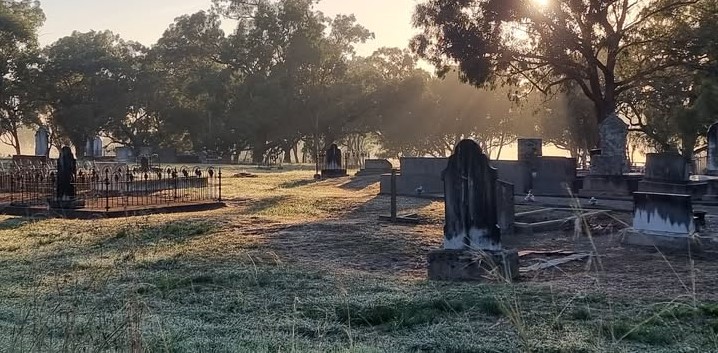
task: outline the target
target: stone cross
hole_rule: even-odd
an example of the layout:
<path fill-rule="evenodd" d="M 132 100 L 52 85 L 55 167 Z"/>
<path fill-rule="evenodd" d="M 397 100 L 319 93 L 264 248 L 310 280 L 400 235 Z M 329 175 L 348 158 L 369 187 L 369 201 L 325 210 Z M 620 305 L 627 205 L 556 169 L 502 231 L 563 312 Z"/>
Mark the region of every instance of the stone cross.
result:
<path fill-rule="evenodd" d="M 447 168 L 442 173 L 445 191 L 445 208 L 444 249 L 452 249 L 456 250 L 471 249 L 498 251 L 502 249 L 501 242 L 501 231 L 498 225 L 496 190 L 497 176 L 497 170 L 490 166 L 488 157 L 483 153 L 479 145 L 472 140 L 463 140 L 456 147 L 453 154 L 449 159 Z"/>
<path fill-rule="evenodd" d="M 342 169 L 342 153 L 336 144 L 332 144 L 329 148 L 326 153 L 325 162 L 326 163 L 325 168 L 328 169 Z"/>
<path fill-rule="evenodd" d="M 65 201 L 75 199 L 76 194 L 74 185 L 76 169 L 76 161 L 70 147 L 64 146 L 61 150 L 60 156 L 57 163 L 57 182 L 56 199 Z"/>

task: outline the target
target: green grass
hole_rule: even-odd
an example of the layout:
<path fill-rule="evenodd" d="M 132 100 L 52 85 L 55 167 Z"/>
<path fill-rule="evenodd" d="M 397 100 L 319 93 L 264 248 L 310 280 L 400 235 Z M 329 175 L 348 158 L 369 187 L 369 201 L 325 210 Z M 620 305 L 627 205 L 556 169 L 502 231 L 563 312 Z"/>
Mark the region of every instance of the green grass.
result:
<path fill-rule="evenodd" d="M 355 248 L 332 249 L 328 240 L 351 241 L 350 231 L 363 231 L 363 226 L 332 225 L 334 231 L 322 242 L 292 244 L 283 229 L 302 224 L 319 229 L 360 209 L 372 209 L 377 188 L 347 190 L 340 187 L 346 180 L 310 182 L 312 172 L 290 171 L 281 173 L 260 173 L 258 178 L 228 179 L 227 198 L 238 200 L 225 209 L 191 214 L 158 215 L 111 220 L 32 220 L 8 217 L 0 220 L 0 352 L 15 352 L 403 352 L 709 352 L 717 350 L 718 307 L 713 303 L 672 302 L 664 305 L 650 298 L 631 299 L 611 298 L 589 288 L 581 295 L 554 291 L 549 287 L 529 283 L 503 284 L 439 283 L 393 271 L 356 270 L 335 256 L 351 255 L 349 261 L 371 256 L 388 257 L 402 245 L 393 233 L 384 233 L 379 225 L 366 233 L 378 238 L 391 237 L 379 246 L 360 236 Z M 437 202 L 417 206 L 417 211 L 437 216 Z M 290 255 L 304 252 L 315 261 Z"/>

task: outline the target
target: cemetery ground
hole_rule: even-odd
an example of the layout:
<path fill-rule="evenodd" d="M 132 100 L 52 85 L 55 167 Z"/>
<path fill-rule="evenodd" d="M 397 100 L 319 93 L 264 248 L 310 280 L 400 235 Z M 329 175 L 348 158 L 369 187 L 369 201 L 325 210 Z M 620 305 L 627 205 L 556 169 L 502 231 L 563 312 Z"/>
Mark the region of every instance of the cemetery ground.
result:
<path fill-rule="evenodd" d="M 620 246 L 616 234 L 630 219 L 630 214 L 614 213 L 589 219 L 590 234 L 576 234 L 574 223 L 567 224 L 563 230 L 504 236 L 504 245 L 522 250 L 563 250 L 597 255 L 539 271 L 523 273 L 517 283 L 447 283 L 426 281 L 426 253 L 442 245 L 443 202 L 412 198 L 399 198 L 400 211 L 418 213 L 425 222 L 415 226 L 380 223 L 377 217 L 388 213 L 390 198 L 378 195 L 378 177 L 366 177 L 313 181 L 311 171 L 258 172 L 243 176 L 224 169 L 223 195 L 228 207 L 211 211 L 90 220 L 33 219 L 4 216 L 0 217 L 0 350 L 6 352 L 64 351 L 247 352 L 718 352 L 718 262 L 696 256 L 690 258 Z M 540 253 L 522 257 L 522 267 L 550 256 Z M 517 206 L 517 211 L 529 211 L 538 207 Z"/>

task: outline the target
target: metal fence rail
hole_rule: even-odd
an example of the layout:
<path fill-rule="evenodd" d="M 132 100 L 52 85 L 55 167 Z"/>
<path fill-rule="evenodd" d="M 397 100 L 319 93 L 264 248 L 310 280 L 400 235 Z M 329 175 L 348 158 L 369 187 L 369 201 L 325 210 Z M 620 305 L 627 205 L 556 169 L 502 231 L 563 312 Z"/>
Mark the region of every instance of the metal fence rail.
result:
<path fill-rule="evenodd" d="M 365 160 L 369 158 L 367 152 L 361 152 L 350 151 L 342 153 L 341 169 L 352 170 L 359 170 L 364 168 Z M 326 163 L 326 152 L 321 152 L 318 157 L 318 164 L 320 170 L 329 169 Z"/>
<path fill-rule="evenodd" d="M 221 170 L 213 167 L 188 167 L 142 168 L 135 166 L 105 166 L 85 165 L 77 169 L 73 182 L 76 198 L 84 201 L 86 209 L 105 210 L 134 207 L 173 205 L 212 201 L 221 201 Z M 57 188 L 56 170 L 50 166 L 16 166 L 0 168 L 0 202 L 22 207 L 34 207 L 46 205 L 55 197 Z"/>

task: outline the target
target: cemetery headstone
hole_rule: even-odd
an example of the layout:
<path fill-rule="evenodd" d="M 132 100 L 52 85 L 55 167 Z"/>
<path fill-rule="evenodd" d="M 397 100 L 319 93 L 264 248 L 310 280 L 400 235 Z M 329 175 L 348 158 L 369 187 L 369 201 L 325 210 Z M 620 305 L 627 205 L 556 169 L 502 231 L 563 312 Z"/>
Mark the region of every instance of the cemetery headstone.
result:
<path fill-rule="evenodd" d="M 606 176 L 621 175 L 628 172 L 627 158 L 626 153 L 627 144 L 628 126 L 614 113 L 605 119 L 599 126 L 600 146 L 600 152 L 596 150 L 596 154 L 592 155 L 590 169 L 591 175 L 602 175 Z"/>
<path fill-rule="evenodd" d="M 386 174 L 391 172 L 393 168 L 392 163 L 385 159 L 365 159 L 364 162 L 364 168 L 358 172 L 357 171 L 357 176 L 370 175 L 377 175 Z"/>
<path fill-rule="evenodd" d="M 49 148 L 49 133 L 44 126 L 40 126 L 35 135 L 35 156 L 47 156 Z"/>
<path fill-rule="evenodd" d="M 708 143 L 706 173 L 709 175 L 718 175 L 718 123 L 714 123 L 716 124 L 711 125 L 708 131 L 707 136 Z"/>
<path fill-rule="evenodd" d="M 624 233 L 622 242 L 625 244 L 654 247 L 669 249 L 689 249 L 697 246 L 696 229 L 691 199 L 690 195 L 644 192 L 634 192 L 634 211 L 633 228 L 627 229 Z"/>
<path fill-rule="evenodd" d="M 481 280 L 492 274 L 499 275 L 500 279 L 511 280 L 518 276 L 518 253 L 514 250 L 506 250 L 502 248 L 497 205 L 497 171 L 490 166 L 488 157 L 484 154 L 478 144 L 472 140 L 463 140 L 456 147 L 442 175 L 445 192 L 445 220 L 443 249 L 432 251 L 429 255 L 429 278 L 435 280 Z"/>
<path fill-rule="evenodd" d="M 518 161 L 528 161 L 542 156 L 542 139 L 534 138 L 519 138 L 518 141 Z"/>
<path fill-rule="evenodd" d="M 690 170 L 689 164 L 683 156 L 676 152 L 670 152 L 666 153 L 651 153 L 646 155 L 646 163 L 644 179 L 638 184 L 638 191 L 651 192 L 681 194 L 692 194 L 693 185 L 689 184 Z"/>
<path fill-rule="evenodd" d="M 127 163 L 133 160 L 133 152 L 132 148 L 128 147 L 118 147 L 115 149 L 116 155 L 116 161 L 119 162 L 123 163 Z"/>
<path fill-rule="evenodd" d="M 149 157 L 145 156 L 141 156 L 139 161 L 140 167 L 140 171 L 144 173 L 149 172 L 150 168 L 150 164 Z"/>
<path fill-rule="evenodd" d="M 93 141 L 93 157 L 101 157 L 104 155 L 103 150 L 103 142 L 101 138 L 102 137 L 96 136 Z"/>
<path fill-rule="evenodd" d="M 332 144 L 326 152 L 325 156 L 324 165 L 321 172 L 321 176 L 324 178 L 331 178 L 347 176 L 347 172 L 342 163 L 342 152 L 336 144 Z"/>
<path fill-rule="evenodd" d="M 77 163 L 70 147 L 64 146 L 61 150 L 57 163 L 57 167 L 55 179 L 56 187 L 56 193 L 54 199 L 49 200 L 50 208 L 71 209 L 84 207 L 84 201 L 77 199 L 76 194 L 76 189 L 75 185 L 76 179 Z"/>

